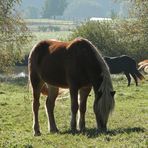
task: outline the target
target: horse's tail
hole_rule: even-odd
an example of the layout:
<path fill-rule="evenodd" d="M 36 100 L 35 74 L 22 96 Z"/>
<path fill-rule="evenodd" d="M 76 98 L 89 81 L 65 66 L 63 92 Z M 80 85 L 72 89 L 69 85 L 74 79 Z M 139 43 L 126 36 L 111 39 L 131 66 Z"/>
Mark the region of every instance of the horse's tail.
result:
<path fill-rule="evenodd" d="M 143 75 L 136 69 L 135 68 L 135 72 L 134 72 L 137 77 L 141 80 L 145 79 Z"/>
<path fill-rule="evenodd" d="M 48 88 L 46 84 L 44 83 L 42 87 L 40 92 L 43 94 L 43 95 L 48 96 Z"/>

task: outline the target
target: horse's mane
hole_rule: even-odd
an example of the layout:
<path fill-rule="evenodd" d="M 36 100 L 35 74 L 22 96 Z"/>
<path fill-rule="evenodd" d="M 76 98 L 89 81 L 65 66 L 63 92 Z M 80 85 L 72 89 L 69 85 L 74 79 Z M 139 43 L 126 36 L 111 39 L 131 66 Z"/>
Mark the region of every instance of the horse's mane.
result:
<path fill-rule="evenodd" d="M 112 83 L 109 70 L 108 66 L 102 56 L 98 49 L 88 40 L 83 38 L 78 37 L 80 38 L 77 38 L 72 41 L 71 41 L 67 47 L 67 49 L 71 48 L 75 48 L 79 45 L 81 44 L 83 46 L 89 47 L 90 51 L 88 50 L 84 51 L 86 52 L 83 51 L 84 55 L 85 53 L 89 54 L 89 58 L 91 55 L 93 51 L 93 55 L 95 56 L 95 59 L 93 58 L 95 61 L 96 59 L 99 64 L 99 66 L 101 66 L 102 71 L 103 81 L 99 89 L 100 91 L 105 92 L 109 90 L 112 91 L 113 89 Z M 81 50 L 84 48 L 79 49 Z"/>
<path fill-rule="evenodd" d="M 99 112 L 104 115 L 103 120 L 106 120 L 107 115 L 108 117 L 108 112 L 110 109 L 111 113 L 114 108 L 115 103 L 114 100 L 111 95 L 111 92 L 113 92 L 113 87 L 110 74 L 109 69 L 106 63 L 101 55 L 101 54 L 95 46 L 89 41 L 85 39 L 82 40 L 85 41 L 91 48 L 93 52 L 94 50 L 95 57 L 97 58 L 95 58 L 98 62 L 99 64 L 100 62 L 99 66 L 101 66 L 102 72 L 103 80 L 99 89 L 97 90 L 101 92 L 102 92 L 102 96 L 100 97 L 103 99 L 99 99 L 98 104 L 98 112 Z"/>
<path fill-rule="evenodd" d="M 79 39 L 75 39 L 71 44 L 71 45 L 77 42 L 78 41 L 84 42 L 89 46 L 91 47 L 92 51 L 93 51 L 97 61 L 99 62 L 102 70 L 103 80 L 102 85 L 101 83 L 100 89 L 103 93 L 105 89 L 110 89 L 111 92 L 113 89 L 112 83 L 109 70 L 108 66 L 102 56 L 98 49 L 88 40 L 83 38 L 77 38 Z"/>
<path fill-rule="evenodd" d="M 92 49 L 94 49 L 97 59 L 101 64 L 102 68 L 101 66 L 103 74 L 103 81 L 101 85 L 100 90 L 103 91 L 108 88 L 110 88 L 112 92 L 113 88 L 112 83 L 110 75 L 109 68 L 105 61 L 101 55 L 101 54 L 98 50 L 91 42 L 87 40 L 87 42 L 89 42 L 92 47 Z"/>

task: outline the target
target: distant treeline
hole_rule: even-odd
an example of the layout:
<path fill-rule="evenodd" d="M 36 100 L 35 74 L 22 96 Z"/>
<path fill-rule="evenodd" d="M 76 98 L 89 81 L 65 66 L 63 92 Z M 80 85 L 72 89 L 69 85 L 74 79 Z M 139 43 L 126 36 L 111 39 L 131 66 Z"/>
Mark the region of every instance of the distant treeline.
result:
<path fill-rule="evenodd" d="M 82 21 L 74 19 L 76 20 L 72 21 L 62 20 L 46 19 L 25 19 L 26 24 L 29 29 L 34 32 L 38 32 L 39 31 L 43 32 L 50 31 L 70 31 L 74 29 L 82 23 Z"/>
<path fill-rule="evenodd" d="M 40 1 L 38 0 L 30 2 L 30 0 L 24 0 L 26 1 L 22 1 L 21 8 L 21 14 L 22 14 L 24 18 L 46 18 L 61 17 L 72 20 L 70 19 L 74 18 L 81 19 L 86 19 L 92 17 L 103 17 L 120 16 L 118 15 L 123 16 L 127 15 L 126 12 L 127 12 L 124 6 L 125 6 L 127 2 L 123 1 L 117 2 L 110 0 L 86 0 L 48 0 Z"/>

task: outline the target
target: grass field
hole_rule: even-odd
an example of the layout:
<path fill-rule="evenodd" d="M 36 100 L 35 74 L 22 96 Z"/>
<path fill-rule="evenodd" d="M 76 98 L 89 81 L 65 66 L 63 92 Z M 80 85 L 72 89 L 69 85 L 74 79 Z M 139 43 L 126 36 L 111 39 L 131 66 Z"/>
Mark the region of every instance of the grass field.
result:
<path fill-rule="evenodd" d="M 31 31 L 36 31 L 34 32 L 39 31 L 65 31 L 72 30 L 81 24 L 81 21 L 75 20 L 71 21 L 65 20 L 47 19 L 25 19 L 25 22 L 27 26 Z"/>
<path fill-rule="evenodd" d="M 70 131 L 69 127 L 70 117 L 70 100 L 68 95 L 63 97 L 63 99 L 58 99 L 56 102 L 55 114 L 58 128 L 60 129 L 60 133 L 56 134 L 49 134 L 47 130 L 47 120 L 45 111 L 44 107 L 45 99 L 42 95 L 41 101 L 40 112 L 39 116 L 42 135 L 38 137 L 34 137 L 32 131 L 32 107 L 31 109 L 32 99 L 31 92 L 28 88 L 27 84 L 27 80 L 19 79 L 15 81 L 7 82 L 0 83 L 0 147 L 5 148 L 46 148 L 83 148 L 87 147 L 94 148 L 98 147 L 99 148 L 144 148 L 148 147 L 148 131 L 147 133 L 148 127 L 148 94 L 147 90 L 148 86 L 148 75 L 145 81 L 141 82 L 137 88 L 133 82 L 132 83 L 131 87 L 127 87 L 127 80 L 122 76 L 117 77 L 113 77 L 113 82 L 115 90 L 117 91 L 115 96 L 116 104 L 115 110 L 109 120 L 108 124 L 109 132 L 101 134 L 96 133 L 95 129 L 96 125 L 93 111 L 92 107 L 94 94 L 91 91 L 91 95 L 88 99 L 88 106 L 86 116 L 86 125 L 87 129 L 84 135 L 79 133 L 73 135 Z"/>
<path fill-rule="evenodd" d="M 70 31 L 54 31 L 56 32 L 52 31 L 54 32 L 32 32 L 32 37 L 33 35 L 32 41 L 26 46 L 28 47 L 26 47 L 24 52 L 26 53 L 30 52 L 30 51 L 34 45 L 43 40 L 48 39 L 53 39 L 62 40 L 66 40 L 68 37 L 72 32 Z"/>
<path fill-rule="evenodd" d="M 68 37 L 69 34 L 70 36 L 71 32 L 69 31 L 58 31 L 56 32 L 35 32 L 32 34 L 36 37 L 33 39 L 37 42 L 45 39 L 62 39 L 60 38 L 64 39 Z"/>

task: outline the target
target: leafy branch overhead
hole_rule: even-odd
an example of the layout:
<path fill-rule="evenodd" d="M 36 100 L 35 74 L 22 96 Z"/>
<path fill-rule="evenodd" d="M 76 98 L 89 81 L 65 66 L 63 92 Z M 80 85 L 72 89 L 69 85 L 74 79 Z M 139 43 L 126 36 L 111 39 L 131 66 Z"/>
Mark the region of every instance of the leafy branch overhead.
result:
<path fill-rule="evenodd" d="M 17 60 L 21 58 L 21 56 L 22 52 L 25 47 L 26 44 L 30 41 L 31 35 L 28 30 L 23 20 L 15 10 L 15 6 L 21 2 L 21 0 L 1 0 L 0 3 L 0 58 L 0 71 L 2 71 L 6 70 Z"/>

